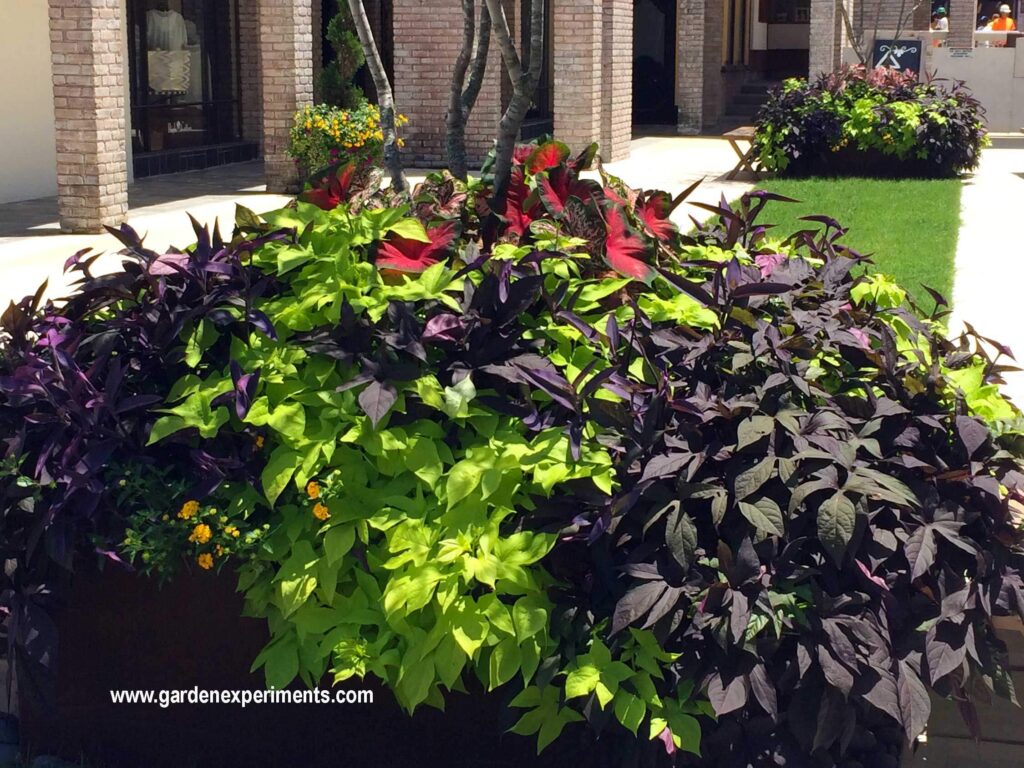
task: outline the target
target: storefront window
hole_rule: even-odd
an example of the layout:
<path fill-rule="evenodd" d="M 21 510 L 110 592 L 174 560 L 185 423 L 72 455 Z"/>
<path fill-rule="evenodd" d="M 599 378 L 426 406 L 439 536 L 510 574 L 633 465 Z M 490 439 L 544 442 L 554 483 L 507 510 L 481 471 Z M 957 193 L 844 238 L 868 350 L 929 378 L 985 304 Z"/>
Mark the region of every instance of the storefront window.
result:
<path fill-rule="evenodd" d="M 776 24 L 805 24 L 810 22 L 810 0 L 760 0 L 758 20 L 763 23 Z"/>
<path fill-rule="evenodd" d="M 129 0 L 128 11 L 133 154 L 136 158 L 136 175 L 150 175 L 144 171 L 187 170 L 172 160 L 186 156 L 197 156 L 196 149 L 228 146 L 241 138 L 239 97 L 238 38 L 237 0 Z M 147 155 L 161 154 L 164 161 L 156 165 L 147 161 Z"/>

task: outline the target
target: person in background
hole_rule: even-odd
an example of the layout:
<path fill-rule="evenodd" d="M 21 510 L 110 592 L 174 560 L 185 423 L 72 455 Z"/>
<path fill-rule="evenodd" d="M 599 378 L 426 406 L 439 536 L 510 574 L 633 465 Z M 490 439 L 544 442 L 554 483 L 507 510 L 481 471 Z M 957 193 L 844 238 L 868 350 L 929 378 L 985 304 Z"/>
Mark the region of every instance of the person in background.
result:
<path fill-rule="evenodd" d="M 994 16 L 988 27 L 992 31 L 1007 32 L 1016 31 L 1017 27 L 1014 19 L 1010 16 L 1011 12 L 1010 6 L 1004 3 L 999 8 L 999 16 Z"/>
<path fill-rule="evenodd" d="M 976 31 L 984 31 L 988 30 L 989 18 L 983 15 L 978 18 L 976 29 Z"/>
<path fill-rule="evenodd" d="M 931 27 L 932 31 L 948 31 L 949 25 L 947 13 L 945 7 L 939 7 L 933 14 Z"/>

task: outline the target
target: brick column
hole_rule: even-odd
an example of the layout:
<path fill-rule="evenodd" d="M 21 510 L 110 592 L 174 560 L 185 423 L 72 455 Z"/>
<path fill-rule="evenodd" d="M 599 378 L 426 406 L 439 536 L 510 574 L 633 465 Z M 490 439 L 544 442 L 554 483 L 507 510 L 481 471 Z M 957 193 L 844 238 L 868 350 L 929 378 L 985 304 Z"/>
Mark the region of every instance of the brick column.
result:
<path fill-rule="evenodd" d="M 323 69 L 323 51 L 324 35 L 323 0 L 312 0 L 312 6 L 311 10 L 312 16 L 312 68 L 314 99 L 318 102 L 322 101 L 322 96 L 319 85 L 320 76 Z"/>
<path fill-rule="evenodd" d="M 722 105 L 722 21 L 724 9 L 722 0 L 678 0 L 677 16 L 676 102 L 679 114 L 678 129 L 679 134 L 696 135 L 719 120 Z"/>
<path fill-rule="evenodd" d="M 602 99 L 601 156 L 610 161 L 628 158 L 632 131 L 632 77 L 633 55 L 633 0 L 604 0 L 602 50 Z"/>
<path fill-rule="evenodd" d="M 259 8 L 259 0 L 239 0 L 238 10 L 239 18 L 240 84 L 242 135 L 245 140 L 262 144 L 263 106 L 261 72 Z"/>
<path fill-rule="evenodd" d="M 394 49 L 394 88 L 396 109 L 410 120 L 403 131 L 406 147 L 404 152 L 407 162 L 438 167 L 445 165 L 445 120 L 450 90 L 452 70 L 461 46 L 462 19 L 461 4 L 450 0 L 395 0 L 392 13 Z M 501 106 L 501 81 L 505 72 L 496 40 L 492 36 L 484 80 L 466 130 L 467 156 L 470 168 L 481 163 L 495 141 Z M 476 10 L 478 20 L 482 5 L 479 1 Z M 513 31 L 513 37 L 518 46 L 518 32 Z"/>
<path fill-rule="evenodd" d="M 312 0 L 259 0 L 261 74 L 263 103 L 263 134 L 265 171 L 268 190 L 277 192 L 294 191 L 299 181 L 294 163 L 287 153 L 289 134 L 297 110 L 312 103 L 313 70 L 312 37 Z"/>
<path fill-rule="evenodd" d="M 121 0 L 49 0 L 49 10 L 57 157 L 58 204 L 61 229 L 70 232 L 101 232 L 103 225 L 119 223 L 128 211 L 124 44 Z"/>
<path fill-rule="evenodd" d="M 973 48 L 976 23 L 977 4 L 976 0 L 951 0 L 948 10 L 949 30 L 946 46 L 953 48 Z"/>
<path fill-rule="evenodd" d="M 837 6 L 837 0 L 810 0 L 810 22 L 809 77 L 813 78 L 823 73 L 832 73 L 838 66 L 836 39 L 837 21 L 841 24 L 840 12 Z"/>
<path fill-rule="evenodd" d="M 577 151 L 589 144 L 602 139 L 602 65 L 603 57 L 602 34 L 603 29 L 602 0 L 547 0 L 554 3 L 552 21 L 554 136 Z M 607 151 L 602 147 L 602 154 L 607 156 Z"/>

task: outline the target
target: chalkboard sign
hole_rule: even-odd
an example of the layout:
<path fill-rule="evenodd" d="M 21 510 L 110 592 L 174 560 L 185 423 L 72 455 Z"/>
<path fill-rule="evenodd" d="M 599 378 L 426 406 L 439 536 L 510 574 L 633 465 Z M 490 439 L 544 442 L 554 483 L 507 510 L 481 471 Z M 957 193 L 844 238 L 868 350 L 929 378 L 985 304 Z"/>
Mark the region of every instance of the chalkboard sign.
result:
<path fill-rule="evenodd" d="M 894 69 L 902 71 L 909 70 L 915 73 L 920 71 L 922 48 L 922 42 L 918 40 L 894 40 L 876 39 L 873 48 L 873 66 Z"/>

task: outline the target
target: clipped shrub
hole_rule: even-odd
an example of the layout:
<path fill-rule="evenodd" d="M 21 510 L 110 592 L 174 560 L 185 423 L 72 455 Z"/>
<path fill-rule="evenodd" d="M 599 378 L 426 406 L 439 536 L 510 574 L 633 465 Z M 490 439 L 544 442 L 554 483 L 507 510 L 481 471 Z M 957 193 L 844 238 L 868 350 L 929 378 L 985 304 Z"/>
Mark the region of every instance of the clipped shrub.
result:
<path fill-rule="evenodd" d="M 75 296 L 60 309 L 29 298 L 3 316 L 0 416 L 7 434 L 4 531 L 6 621 L 46 592 L 53 561 L 34 542 L 42 534 L 62 552 L 122 556 L 166 577 L 179 569 L 237 567 L 249 614 L 266 617 L 272 638 L 255 662 L 273 686 L 379 677 L 410 712 L 480 683 L 520 714 L 511 729 L 545 746 L 570 730 L 591 729 L 609 759 L 709 766 L 891 766 L 928 721 L 930 693 L 957 698 L 970 724 L 973 702 L 990 692 L 1014 698 L 1004 649 L 990 618 L 1024 614 L 1020 413 L 997 393 L 1000 367 L 970 335 L 947 341 L 939 314 L 924 316 L 886 279 L 854 269 L 867 260 L 843 246 L 839 224 L 822 216 L 822 234 L 776 239 L 756 219 L 773 194 L 752 193 L 691 235 L 682 235 L 669 216 L 686 196 L 633 190 L 607 174 L 585 179 L 595 148 L 573 157 L 564 145 L 550 142 L 517 149 L 505 216 L 493 220 L 487 183 L 434 174 L 403 202 L 376 188 L 379 178 L 355 160 L 326 174 L 294 205 L 260 219 L 242 210 L 231 242 L 203 233 L 186 253 L 154 254 L 124 227 L 125 272 L 93 278 L 85 256 L 70 263 L 83 276 Z"/>
<path fill-rule="evenodd" d="M 348 110 L 356 109 L 366 100 L 362 90 L 354 81 L 354 77 L 366 61 L 363 50 L 355 30 L 351 13 L 346 3 L 338 3 L 338 11 L 328 24 L 326 36 L 334 53 L 334 60 L 328 63 L 320 73 L 319 84 L 321 97 L 327 104 Z"/>
<path fill-rule="evenodd" d="M 938 177 L 953 176 L 976 168 L 986 139 L 983 109 L 963 83 L 917 82 L 915 75 L 885 68 L 867 69 L 862 66 L 847 66 L 834 73 L 820 75 L 816 80 L 790 79 L 773 92 L 758 115 L 755 145 L 761 165 L 767 170 L 789 175 L 860 175 Z"/>
<path fill-rule="evenodd" d="M 382 155 L 383 139 L 379 109 L 376 105 L 363 101 L 353 109 L 340 109 L 325 104 L 308 106 L 296 113 L 289 139 L 288 153 L 295 161 L 302 175 L 307 177 L 331 166 L 340 165 L 357 158 L 368 164 L 379 164 Z M 406 125 L 407 119 L 400 114 L 397 118 L 398 125 Z"/>

